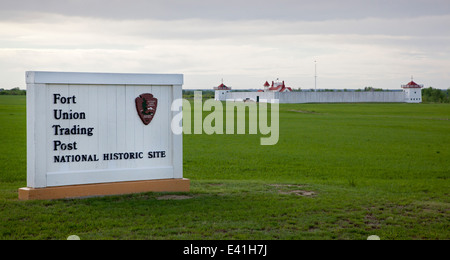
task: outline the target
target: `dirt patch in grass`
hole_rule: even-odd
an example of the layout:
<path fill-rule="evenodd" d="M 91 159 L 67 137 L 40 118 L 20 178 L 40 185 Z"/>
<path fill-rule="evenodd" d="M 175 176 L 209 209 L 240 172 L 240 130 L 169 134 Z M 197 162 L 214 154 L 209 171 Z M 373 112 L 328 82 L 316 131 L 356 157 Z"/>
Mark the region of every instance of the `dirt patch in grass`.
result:
<path fill-rule="evenodd" d="M 319 113 L 314 111 L 302 110 L 290 110 L 288 111 L 294 112 L 308 114 L 322 114 L 324 113 Z"/>
<path fill-rule="evenodd" d="M 298 184 L 269 184 L 269 186 L 270 186 L 278 188 L 285 188 L 283 187 L 290 188 L 298 188 L 305 187 L 308 185 Z"/>
<path fill-rule="evenodd" d="M 157 200 L 179 200 L 192 199 L 193 197 L 185 195 L 165 195 L 157 197 Z"/>
<path fill-rule="evenodd" d="M 210 186 L 224 186 L 224 184 L 222 183 L 210 183 L 206 185 Z"/>
<path fill-rule="evenodd" d="M 312 197 L 316 195 L 316 192 L 312 191 L 299 189 L 299 188 L 303 188 L 307 186 L 308 185 L 298 184 L 269 184 L 269 186 L 275 187 L 278 189 L 278 193 L 280 194 L 289 195 L 293 195 L 307 197 Z"/>
<path fill-rule="evenodd" d="M 368 228 L 373 229 L 380 229 L 380 223 L 378 219 L 371 213 L 368 213 L 364 218 L 365 223 Z"/>
<path fill-rule="evenodd" d="M 300 190 L 295 190 L 287 191 L 279 190 L 278 192 L 281 194 L 289 195 L 291 194 L 299 196 L 310 197 L 315 196 L 316 194 L 316 193 L 312 191 Z"/>

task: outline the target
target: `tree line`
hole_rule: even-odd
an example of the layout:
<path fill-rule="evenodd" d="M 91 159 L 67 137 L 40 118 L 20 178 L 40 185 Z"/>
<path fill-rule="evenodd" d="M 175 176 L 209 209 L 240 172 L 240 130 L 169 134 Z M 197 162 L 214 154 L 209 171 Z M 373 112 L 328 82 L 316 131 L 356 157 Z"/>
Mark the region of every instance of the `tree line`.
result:
<path fill-rule="evenodd" d="M 428 88 L 423 88 L 422 91 L 422 98 L 423 102 L 443 103 L 450 103 L 450 88 L 446 90 L 437 89 L 430 87 Z"/>
<path fill-rule="evenodd" d="M 210 99 L 215 97 L 215 91 L 213 90 L 197 90 L 202 92 L 202 98 L 206 99 Z M 193 99 L 194 97 L 194 92 L 195 90 L 183 90 L 182 92 L 183 98 L 188 99 Z"/>
<path fill-rule="evenodd" d="M 6 90 L 2 88 L 0 88 L 0 95 L 26 95 L 26 90 L 22 90 L 17 87 L 15 88 L 13 88 L 9 90 Z"/>
<path fill-rule="evenodd" d="M 442 103 L 450 103 L 450 88 L 446 90 L 437 89 L 430 87 L 428 88 L 422 88 L 422 98 L 423 102 Z M 0 95 L 26 95 L 26 90 L 22 90 L 17 87 L 7 90 L 0 88 Z M 193 98 L 194 94 L 194 91 L 188 90 L 183 90 L 183 98 Z M 203 91 L 203 98 L 214 98 L 214 91 Z M 363 90 L 358 91 L 383 91 L 380 89 L 376 89 L 371 87 L 367 87 Z M 342 91 L 347 91 L 346 89 Z"/>

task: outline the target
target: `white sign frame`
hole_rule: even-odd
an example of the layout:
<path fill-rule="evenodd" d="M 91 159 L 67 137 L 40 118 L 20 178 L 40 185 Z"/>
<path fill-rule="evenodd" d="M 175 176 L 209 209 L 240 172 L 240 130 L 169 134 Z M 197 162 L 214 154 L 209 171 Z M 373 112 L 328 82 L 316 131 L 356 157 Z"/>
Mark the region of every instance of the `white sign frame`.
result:
<path fill-rule="evenodd" d="M 39 188 L 74 185 L 149 180 L 174 179 L 183 179 L 182 146 L 182 135 L 175 135 L 171 130 L 171 122 L 173 117 L 180 112 L 171 111 L 171 105 L 174 100 L 182 98 L 183 74 L 139 74 L 103 73 L 52 72 L 26 71 L 27 96 L 27 186 L 31 188 Z M 134 147 L 123 149 L 96 150 L 94 159 L 99 161 L 90 163 L 84 162 L 82 167 L 74 166 L 77 162 L 61 163 L 55 167 L 55 150 L 62 147 L 54 143 L 58 141 L 64 143 L 68 138 L 54 135 L 60 130 L 53 127 L 56 116 L 52 119 L 52 114 L 61 102 L 61 98 L 65 97 L 67 103 L 70 97 L 77 96 L 77 104 L 82 103 L 81 97 L 85 99 L 83 104 L 95 105 L 86 98 L 94 96 L 90 93 L 80 94 L 87 89 L 95 91 L 101 94 L 116 96 L 114 101 L 108 103 L 108 108 L 102 109 L 103 104 L 97 104 L 95 108 L 78 107 L 71 109 L 67 106 L 64 111 L 78 112 L 85 109 L 86 120 L 73 122 L 67 124 L 87 128 L 90 124 L 94 124 L 93 137 L 72 137 L 70 144 L 79 139 L 78 148 L 83 145 L 84 153 L 89 150 L 89 144 L 105 135 L 106 129 L 131 125 L 135 126 L 134 132 L 147 131 L 144 135 L 161 135 L 165 142 L 159 156 L 164 158 L 149 159 L 152 147 L 141 148 L 138 152 Z M 129 107 L 135 106 L 134 100 L 140 93 L 155 92 L 163 97 L 155 95 L 158 100 L 158 106 L 153 121 L 148 125 L 143 124 L 136 111 Z M 100 166 L 104 153 L 137 152 L 142 158 L 135 160 L 143 163 L 112 161 Z M 109 110 L 117 105 L 116 113 L 121 113 L 112 121 L 108 121 Z M 117 142 L 121 136 L 125 136 L 122 129 L 121 133 L 115 132 Z M 102 112 L 105 116 L 93 115 L 95 109 Z M 104 140 L 96 143 L 109 144 L 111 140 Z M 148 161 L 155 162 L 159 160 L 164 162 L 162 166 Z M 126 111 L 119 108 L 124 102 L 127 107 Z M 87 120 L 93 116 L 97 119 L 97 123 Z M 70 94 L 63 93 L 64 89 L 68 89 Z M 159 126 L 159 130 L 148 130 Z M 71 154 L 68 150 L 61 154 Z M 122 167 L 115 167 L 121 163 Z M 61 96 L 55 96 L 57 92 Z M 140 141 L 136 140 L 134 145 Z"/>

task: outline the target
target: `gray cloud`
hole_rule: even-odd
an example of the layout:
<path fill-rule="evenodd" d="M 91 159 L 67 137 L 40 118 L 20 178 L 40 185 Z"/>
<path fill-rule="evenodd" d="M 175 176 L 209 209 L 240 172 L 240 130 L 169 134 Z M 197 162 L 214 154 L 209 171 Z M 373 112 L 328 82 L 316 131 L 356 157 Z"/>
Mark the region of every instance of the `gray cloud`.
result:
<path fill-rule="evenodd" d="M 268 1 L 160 0 L 153 1 L 133 0 L 122 1 L 114 0 L 39 0 L 16 0 L 10 1 L 0 0 L 0 87 L 24 86 L 23 75 L 25 70 L 36 70 L 165 73 L 182 73 L 186 75 L 185 88 L 210 88 L 222 78 L 237 88 L 259 88 L 261 82 L 279 77 L 288 80 L 290 86 L 308 88 L 314 84 L 314 59 L 319 61 L 319 82 L 324 88 L 357 88 L 367 86 L 387 88 L 396 88 L 413 74 L 422 83 L 444 88 L 448 88 L 450 60 L 450 15 L 448 1 L 396 0 L 364 1 L 360 0 Z"/>
<path fill-rule="evenodd" d="M 429 16 L 450 14 L 450 6 L 447 0 L 344 0 L 337 1 L 333 0 L 275 0 L 230 0 L 226 1 L 220 0 L 95 0 L 39 0 L 1 0 L 0 5 L 2 12 L 2 19 L 27 19 L 35 18 L 41 13 L 61 14 L 61 15 L 104 18 L 111 19 L 148 19 L 169 20 L 192 19 L 233 20 L 251 20 L 260 19 L 302 21 L 317 21 L 343 19 L 359 19 L 371 17 L 390 18 L 404 18 L 418 16 Z"/>

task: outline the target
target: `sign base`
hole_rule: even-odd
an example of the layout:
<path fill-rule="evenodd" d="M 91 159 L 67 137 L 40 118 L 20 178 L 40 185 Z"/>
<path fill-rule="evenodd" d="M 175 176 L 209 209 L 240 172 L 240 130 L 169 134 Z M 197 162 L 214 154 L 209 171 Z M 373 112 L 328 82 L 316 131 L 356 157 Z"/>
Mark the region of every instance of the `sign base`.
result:
<path fill-rule="evenodd" d="M 60 186 L 41 188 L 19 188 L 18 192 L 19 196 L 19 200 L 45 200 L 69 198 L 75 198 L 97 196 L 114 195 L 138 193 L 149 192 L 189 192 L 190 188 L 190 180 L 183 178 L 181 179 L 168 179 L 152 180 L 136 181 L 118 182 L 94 184 L 75 185 L 65 186 Z"/>

